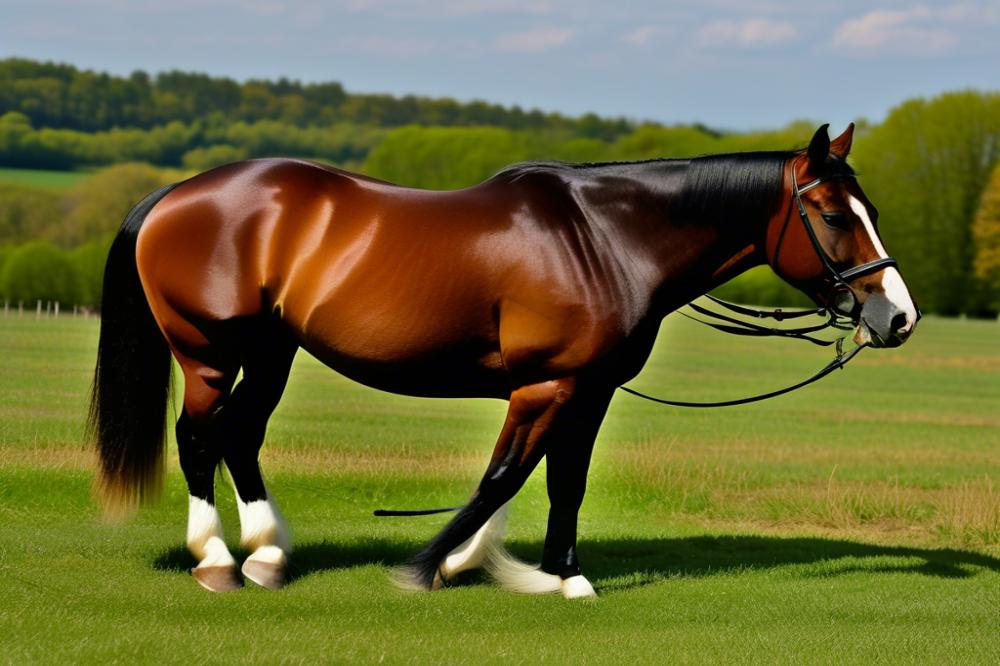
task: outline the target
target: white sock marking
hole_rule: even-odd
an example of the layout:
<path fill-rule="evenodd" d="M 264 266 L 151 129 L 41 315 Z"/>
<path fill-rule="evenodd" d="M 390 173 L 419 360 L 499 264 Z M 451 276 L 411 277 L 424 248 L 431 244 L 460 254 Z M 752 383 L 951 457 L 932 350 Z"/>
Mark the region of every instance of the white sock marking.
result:
<path fill-rule="evenodd" d="M 198 568 L 209 566 L 235 566 L 235 561 L 224 541 L 219 536 L 212 536 L 204 543 L 204 556 L 197 566 Z"/>
<path fill-rule="evenodd" d="M 221 566 L 235 564 L 234 560 L 222 538 L 223 534 L 222 527 L 216 507 L 205 500 L 189 495 L 189 511 L 186 542 L 189 549 L 195 557 L 199 559 L 198 567 L 207 566 Z"/>
<path fill-rule="evenodd" d="M 272 497 L 268 492 L 267 499 L 252 501 L 248 503 L 242 501 L 237 493 L 238 510 L 241 524 L 241 543 L 247 548 L 253 550 L 266 545 L 274 545 L 287 553 L 291 553 L 291 542 L 285 522 Z"/>
<path fill-rule="evenodd" d="M 286 556 L 283 550 L 277 546 L 271 545 L 262 545 L 255 550 L 247 559 L 247 561 L 256 561 L 279 565 L 284 565 L 286 561 Z"/>

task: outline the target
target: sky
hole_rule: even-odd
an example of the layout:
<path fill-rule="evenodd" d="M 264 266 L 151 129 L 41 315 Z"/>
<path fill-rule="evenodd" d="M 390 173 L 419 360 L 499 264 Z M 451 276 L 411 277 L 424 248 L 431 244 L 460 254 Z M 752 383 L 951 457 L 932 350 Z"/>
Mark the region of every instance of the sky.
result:
<path fill-rule="evenodd" d="M 343 0 L 0 0 L 0 57 L 17 56 L 71 63 L 79 67 L 126 74 L 133 70 L 194 70 L 241 79 L 284 76 L 305 81 L 339 80 L 351 92 L 383 92 L 486 100 L 577 115 L 585 112 L 670 123 L 701 122 L 714 127 L 737 130 L 776 127 L 798 118 L 831 123 L 834 130 L 857 118 L 880 121 L 890 108 L 907 98 L 966 88 L 1000 90 L 1000 0 L 913 3 L 892 1 L 794 2 L 790 0 L 636 0 Z"/>

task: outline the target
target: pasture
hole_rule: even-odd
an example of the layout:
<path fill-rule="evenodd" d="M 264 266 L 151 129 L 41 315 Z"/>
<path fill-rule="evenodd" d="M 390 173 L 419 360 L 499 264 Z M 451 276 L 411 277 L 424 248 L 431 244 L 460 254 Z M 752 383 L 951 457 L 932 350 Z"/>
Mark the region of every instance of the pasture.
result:
<path fill-rule="evenodd" d="M 81 438 L 97 331 L 96 320 L 0 318 L 0 661 L 9 662 L 295 663 L 360 661 L 463 663 L 500 662 L 999 663 L 1000 638 L 1000 324 L 927 317 L 910 343 L 898 350 L 865 350 L 849 368 L 797 393 L 756 405 L 715 410 L 666 409 L 619 392 L 599 438 L 580 526 L 582 567 L 601 595 L 595 602 L 513 595 L 472 574 L 457 587 L 423 595 L 398 591 L 389 581 L 389 571 L 433 535 L 447 517 L 373 518 L 375 508 L 422 508 L 458 503 L 472 490 L 488 458 L 505 409 L 501 402 L 414 399 L 380 393 L 352 384 L 300 352 L 284 399 L 271 422 L 262 465 L 296 538 L 295 579 L 280 593 L 249 587 L 228 595 L 211 595 L 185 573 L 194 563 L 183 546 L 188 497 L 172 450 L 164 500 L 121 526 L 103 523 L 90 496 L 92 459 Z M 670 316 L 647 368 L 632 386 L 671 398 L 705 400 L 736 397 L 792 383 L 826 364 L 828 352 L 797 342 L 733 339 Z M 515 554 L 535 562 L 540 555 L 547 504 L 541 467 L 512 505 L 508 543 Z M 229 542 L 235 547 L 239 530 L 230 490 L 220 483 L 219 500 Z"/>
<path fill-rule="evenodd" d="M 57 190 L 67 189 L 92 174 L 85 171 L 69 171 L 11 168 L 0 168 L 0 184 L 26 185 Z"/>

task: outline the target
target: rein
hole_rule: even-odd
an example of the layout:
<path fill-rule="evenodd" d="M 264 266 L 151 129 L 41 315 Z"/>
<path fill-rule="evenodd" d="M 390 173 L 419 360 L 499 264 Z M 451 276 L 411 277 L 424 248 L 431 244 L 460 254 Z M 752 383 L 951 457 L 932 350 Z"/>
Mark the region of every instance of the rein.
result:
<path fill-rule="evenodd" d="M 715 323 L 680 312 L 683 316 L 728 334 L 761 337 L 782 337 L 804 340 L 820 346 L 835 345 L 836 355 L 829 363 L 812 376 L 788 387 L 739 399 L 709 402 L 697 402 L 673 400 L 655 397 L 625 386 L 618 387 L 624 392 L 656 403 L 678 407 L 701 408 L 734 406 L 761 401 L 785 394 L 814 383 L 837 369 L 841 369 L 867 345 L 863 345 L 845 352 L 843 348 L 844 337 L 828 340 L 812 337 L 812 333 L 832 329 L 843 332 L 854 329 L 844 316 L 830 309 L 822 308 L 786 312 L 780 309 L 770 310 L 760 310 L 727 302 L 709 295 L 705 296 L 716 304 L 738 314 L 779 321 L 809 316 L 828 315 L 827 321 L 821 324 L 794 328 L 775 328 L 737 319 L 708 309 L 693 303 L 687 304 L 691 309 L 705 316 L 712 317 L 725 323 Z"/>

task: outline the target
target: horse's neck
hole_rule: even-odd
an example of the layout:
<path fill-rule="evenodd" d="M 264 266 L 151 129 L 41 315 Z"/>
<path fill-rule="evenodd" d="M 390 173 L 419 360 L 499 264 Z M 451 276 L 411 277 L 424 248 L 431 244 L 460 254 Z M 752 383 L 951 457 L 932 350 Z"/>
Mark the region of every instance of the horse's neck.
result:
<path fill-rule="evenodd" d="M 651 294 L 650 305 L 658 314 L 664 315 L 752 267 L 764 262 L 764 254 L 758 244 L 768 220 L 739 219 L 740 210 L 734 210 L 731 223 L 723 225 L 685 219 L 682 214 L 686 198 L 696 194 L 686 190 L 685 170 L 688 164 L 687 160 L 666 160 L 626 165 L 609 170 L 594 182 L 603 184 L 592 190 L 589 199 L 602 203 L 591 208 L 625 211 L 619 214 L 600 216 L 602 223 L 614 225 L 625 241 L 620 245 L 624 263 L 646 266 L 640 278 Z"/>

